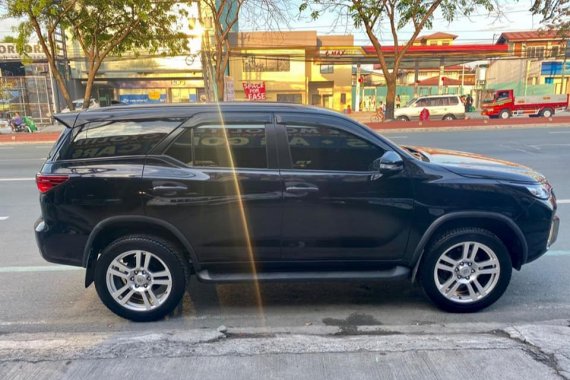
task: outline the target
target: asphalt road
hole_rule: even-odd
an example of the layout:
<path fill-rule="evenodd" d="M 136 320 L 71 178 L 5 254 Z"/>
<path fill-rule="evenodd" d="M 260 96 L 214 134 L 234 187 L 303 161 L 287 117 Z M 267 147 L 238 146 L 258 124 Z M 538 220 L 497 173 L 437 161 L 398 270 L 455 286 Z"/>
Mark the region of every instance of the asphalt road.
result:
<path fill-rule="evenodd" d="M 32 225 L 39 214 L 38 197 L 33 177 L 51 147 L 47 145 L 0 145 L 0 300 L 0 333 L 17 332 L 88 332 L 145 330 L 151 327 L 157 330 L 216 327 L 222 325 L 237 327 L 300 327 L 310 325 L 428 325 L 441 323 L 494 322 L 508 324 L 568 318 L 570 314 L 570 226 L 570 179 L 568 167 L 570 163 L 570 128 L 543 128 L 440 132 L 385 133 L 388 137 L 402 144 L 432 146 L 475 152 L 525 164 L 542 172 L 550 179 L 560 200 L 559 213 L 562 220 L 559 240 L 546 256 L 514 273 L 509 289 L 495 305 L 479 313 L 467 315 L 444 313 L 432 306 L 418 287 L 404 282 L 329 283 L 261 284 L 262 306 L 257 307 L 254 286 L 247 284 L 212 286 L 192 281 L 183 303 L 177 312 L 167 320 L 150 324 L 137 324 L 119 318 L 106 309 L 98 299 L 93 286 L 87 289 L 83 287 L 84 273 L 82 269 L 48 264 L 40 256 L 35 244 Z"/>

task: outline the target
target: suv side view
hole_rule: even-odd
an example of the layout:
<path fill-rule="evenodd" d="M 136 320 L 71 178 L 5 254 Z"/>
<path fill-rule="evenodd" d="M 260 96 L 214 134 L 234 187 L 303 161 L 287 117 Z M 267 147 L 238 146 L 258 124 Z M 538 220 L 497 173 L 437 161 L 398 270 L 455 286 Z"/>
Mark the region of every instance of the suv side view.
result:
<path fill-rule="evenodd" d="M 465 107 L 458 95 L 436 95 L 432 96 L 424 96 L 412 99 L 403 107 L 395 109 L 394 118 L 401 121 L 419 120 L 420 112 L 425 108 L 429 110 L 431 119 L 452 120 L 465 118 Z"/>
<path fill-rule="evenodd" d="M 37 176 L 42 215 L 34 225 L 39 250 L 47 261 L 86 268 L 85 287 L 94 282 L 102 302 L 116 314 L 135 321 L 158 320 L 172 311 L 181 300 L 190 275 L 204 282 L 395 279 L 418 279 L 430 299 L 442 309 L 457 312 L 477 311 L 494 303 L 506 290 L 513 270 L 540 257 L 556 239 L 559 224 L 554 193 L 544 177 L 526 167 L 468 153 L 399 146 L 345 116 L 326 110 L 289 104 L 269 103 L 259 104 L 229 103 L 221 104 L 136 106 L 103 108 L 56 116 L 66 127 Z"/>

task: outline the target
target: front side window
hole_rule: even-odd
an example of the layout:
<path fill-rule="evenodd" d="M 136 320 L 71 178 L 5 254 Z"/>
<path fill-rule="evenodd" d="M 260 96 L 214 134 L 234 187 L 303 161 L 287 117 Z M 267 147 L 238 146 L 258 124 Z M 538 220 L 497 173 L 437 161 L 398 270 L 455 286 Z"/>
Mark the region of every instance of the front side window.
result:
<path fill-rule="evenodd" d="M 265 124 L 237 125 L 217 125 L 211 124 L 187 129 L 167 150 L 166 154 L 190 166 L 201 167 L 267 168 L 267 158 L 265 128 Z"/>
<path fill-rule="evenodd" d="M 293 169 L 340 171 L 371 171 L 373 161 L 381 157 L 384 152 L 383 149 L 359 137 L 338 129 L 319 126 L 287 126 L 287 133 Z"/>
<path fill-rule="evenodd" d="M 164 120 L 122 121 L 116 121 L 94 122 L 84 125 L 79 133 L 75 137 L 71 143 L 60 154 L 62 159 L 80 159 L 110 157 L 138 155 L 145 155 L 159 142 L 180 124 L 182 120 L 176 119 L 168 119 Z"/>

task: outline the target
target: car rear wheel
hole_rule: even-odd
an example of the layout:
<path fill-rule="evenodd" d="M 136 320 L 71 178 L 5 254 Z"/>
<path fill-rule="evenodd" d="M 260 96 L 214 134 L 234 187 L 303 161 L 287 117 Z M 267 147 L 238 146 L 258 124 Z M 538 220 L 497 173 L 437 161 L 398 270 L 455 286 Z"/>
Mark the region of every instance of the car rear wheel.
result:
<path fill-rule="evenodd" d="M 454 115 L 450 114 L 448 114 L 444 116 L 443 119 L 444 120 L 454 120 L 456 119 Z"/>
<path fill-rule="evenodd" d="M 503 119 L 508 119 L 511 115 L 509 110 L 502 110 L 499 115 L 500 118 Z"/>
<path fill-rule="evenodd" d="M 452 230 L 441 236 L 429 249 L 420 269 L 420 277 L 421 283 L 428 297 L 439 307 L 449 312 L 474 312 L 482 309 L 492 304 L 501 297 L 509 284 L 512 272 L 512 263 L 508 251 L 502 242 L 497 236 L 486 230 L 477 228 L 464 228 Z"/>
<path fill-rule="evenodd" d="M 400 116 L 396 118 L 398 119 L 396 120 L 401 121 L 409 121 L 409 118 L 405 116 Z"/>
<path fill-rule="evenodd" d="M 185 291 L 187 280 L 187 266 L 183 257 L 170 243 L 157 237 L 145 235 L 130 235 L 118 239 L 105 248 L 95 267 L 95 282 L 97 293 L 104 304 L 112 311 L 122 317 L 135 321 L 151 321 L 160 319 L 172 312 L 179 303 Z"/>
<path fill-rule="evenodd" d="M 553 116 L 554 112 L 552 109 L 548 108 L 545 108 L 541 113 L 542 116 L 546 118 L 549 118 Z"/>

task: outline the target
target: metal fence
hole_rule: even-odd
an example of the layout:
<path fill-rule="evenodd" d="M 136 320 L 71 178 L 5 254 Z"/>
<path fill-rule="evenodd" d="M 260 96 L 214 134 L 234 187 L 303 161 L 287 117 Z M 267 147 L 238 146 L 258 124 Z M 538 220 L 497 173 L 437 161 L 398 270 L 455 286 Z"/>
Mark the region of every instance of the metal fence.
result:
<path fill-rule="evenodd" d="M 29 76 L 17 77 L 0 77 L 0 109 L 2 113 L 2 119 L 10 118 L 15 112 L 19 112 L 23 116 L 31 117 L 38 124 L 51 124 L 51 114 L 50 93 L 48 85 L 48 78 L 44 76 Z"/>

